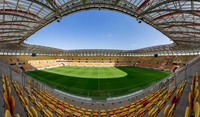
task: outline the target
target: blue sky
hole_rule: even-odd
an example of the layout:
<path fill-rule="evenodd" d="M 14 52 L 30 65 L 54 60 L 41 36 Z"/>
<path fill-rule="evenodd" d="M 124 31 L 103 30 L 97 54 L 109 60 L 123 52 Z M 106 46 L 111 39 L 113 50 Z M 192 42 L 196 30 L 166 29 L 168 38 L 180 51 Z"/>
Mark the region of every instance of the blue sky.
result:
<path fill-rule="evenodd" d="M 48 46 L 67 50 L 78 49 L 115 49 L 130 50 L 164 44 L 168 44 L 173 42 L 169 38 L 164 35 L 152 27 L 147 24 L 143 22 L 141 24 L 137 22 L 135 18 L 122 13 L 106 10 L 89 10 L 87 11 L 83 11 L 76 13 L 63 17 L 60 23 L 55 21 L 40 30 L 30 37 L 25 42 L 29 44 L 34 44 Z"/>

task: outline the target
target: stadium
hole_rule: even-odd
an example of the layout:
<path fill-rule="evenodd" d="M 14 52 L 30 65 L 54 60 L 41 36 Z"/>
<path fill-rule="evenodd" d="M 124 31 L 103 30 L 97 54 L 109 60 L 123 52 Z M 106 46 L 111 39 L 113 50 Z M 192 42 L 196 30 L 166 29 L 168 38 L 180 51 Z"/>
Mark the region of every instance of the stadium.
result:
<path fill-rule="evenodd" d="M 3 117 L 200 117 L 200 107 L 199 103 L 200 99 L 198 84 L 199 83 L 198 76 L 200 72 L 200 21 L 200 1 L 198 0 L 99 0 L 0 0 L 0 71 L 1 75 L 0 90 L 0 116 Z M 91 49 L 76 49 L 70 50 L 47 46 L 24 43 L 32 36 L 36 33 L 54 22 L 60 23 L 64 17 L 80 11 L 96 9 L 100 12 L 104 10 L 116 11 L 130 16 L 136 20 L 138 24 L 145 23 L 157 30 L 170 39 L 174 43 L 157 45 L 136 49 L 129 50 L 121 49 L 99 49 L 95 48 Z M 125 39 L 117 41 L 127 41 Z M 111 33 L 107 36 L 111 37 Z"/>

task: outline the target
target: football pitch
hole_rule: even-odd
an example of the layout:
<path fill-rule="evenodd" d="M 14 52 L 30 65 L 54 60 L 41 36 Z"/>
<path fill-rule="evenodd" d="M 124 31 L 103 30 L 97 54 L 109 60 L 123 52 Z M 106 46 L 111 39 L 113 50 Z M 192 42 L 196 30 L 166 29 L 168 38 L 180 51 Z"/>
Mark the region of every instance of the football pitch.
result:
<path fill-rule="evenodd" d="M 52 68 L 41 70 L 26 72 L 28 75 L 36 79 L 41 82 L 43 82 L 52 87 L 65 92 L 76 95 L 85 97 L 89 97 L 94 99 L 98 99 L 100 100 L 105 99 L 109 97 L 114 97 L 123 95 L 135 92 L 142 89 L 149 87 L 149 86 L 154 84 L 159 81 L 171 74 L 171 72 L 168 72 L 150 69 L 135 67 L 84 67 L 68 66 L 64 66 L 62 67 Z"/>

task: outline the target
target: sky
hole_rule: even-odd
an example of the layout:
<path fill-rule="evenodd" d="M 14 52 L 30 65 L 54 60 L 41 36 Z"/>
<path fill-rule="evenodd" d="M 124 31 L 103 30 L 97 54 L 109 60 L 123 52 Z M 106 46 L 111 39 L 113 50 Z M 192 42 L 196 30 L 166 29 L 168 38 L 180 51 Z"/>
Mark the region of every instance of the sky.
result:
<path fill-rule="evenodd" d="M 158 45 L 169 44 L 173 42 L 167 37 L 149 25 L 143 22 L 142 23 L 138 23 L 135 18 L 125 14 L 118 12 L 106 10 L 86 10 L 88 11 L 83 11 L 71 14 L 66 16 L 61 19 L 59 23 L 55 21 L 41 29 L 30 37 L 28 39 L 25 43 L 32 44 L 40 45 L 58 48 L 66 50 L 83 49 L 112 49 L 129 50 L 133 50 L 146 47 Z"/>

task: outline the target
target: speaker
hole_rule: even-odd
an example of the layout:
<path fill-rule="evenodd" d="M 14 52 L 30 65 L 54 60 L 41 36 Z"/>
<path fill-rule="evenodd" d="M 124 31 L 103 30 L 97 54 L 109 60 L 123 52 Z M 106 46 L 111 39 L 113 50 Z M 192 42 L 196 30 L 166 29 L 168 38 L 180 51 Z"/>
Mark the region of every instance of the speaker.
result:
<path fill-rule="evenodd" d="M 158 58 L 158 54 L 154 54 L 155 59 L 157 56 Z"/>
<path fill-rule="evenodd" d="M 31 56 L 34 57 L 36 56 L 36 53 L 32 53 Z"/>

